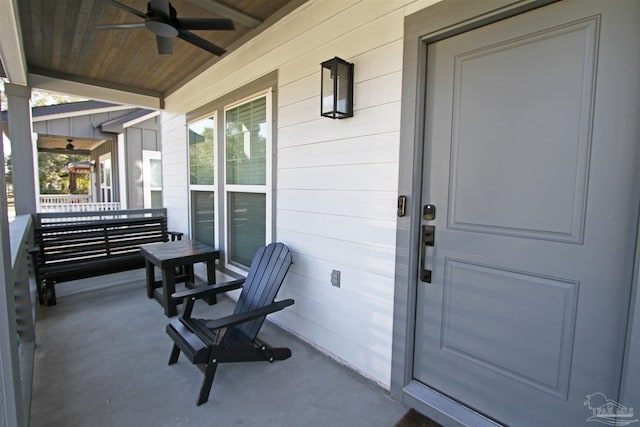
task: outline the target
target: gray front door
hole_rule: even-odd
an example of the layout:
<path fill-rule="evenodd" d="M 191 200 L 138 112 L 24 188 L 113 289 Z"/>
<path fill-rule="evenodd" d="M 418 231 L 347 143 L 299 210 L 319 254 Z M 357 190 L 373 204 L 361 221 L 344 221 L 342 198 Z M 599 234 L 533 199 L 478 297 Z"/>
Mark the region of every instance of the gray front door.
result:
<path fill-rule="evenodd" d="M 638 56 L 640 1 L 575 1 L 566 0 L 433 43 L 428 49 L 422 206 L 435 205 L 435 217 L 428 207 L 422 220 L 423 232 L 420 251 L 423 259 L 417 289 L 413 376 L 417 381 L 499 422 L 516 426 L 583 426 L 592 412 L 583 405 L 588 395 L 599 392 L 616 401 L 618 395 L 633 269 L 638 207 L 638 157 L 637 124 L 640 119 L 640 60 Z M 434 246 L 425 244 L 433 234 Z"/>

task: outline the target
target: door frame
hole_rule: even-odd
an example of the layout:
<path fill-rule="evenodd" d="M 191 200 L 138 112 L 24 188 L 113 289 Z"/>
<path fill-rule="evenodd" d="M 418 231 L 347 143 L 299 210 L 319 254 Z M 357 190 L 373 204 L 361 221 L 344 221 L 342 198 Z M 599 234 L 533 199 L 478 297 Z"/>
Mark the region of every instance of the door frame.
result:
<path fill-rule="evenodd" d="M 407 197 L 406 215 L 397 219 L 392 365 L 391 374 L 391 396 L 409 406 L 415 408 L 443 425 L 496 426 L 495 422 L 463 405 L 412 379 L 413 355 L 413 334 L 415 326 L 418 247 L 424 132 L 427 50 L 428 44 L 513 16 L 553 3 L 558 0 L 482 0 L 444 0 L 406 17 L 404 23 L 403 81 L 402 86 L 398 195 Z M 619 403 L 636 408 L 640 402 L 640 363 L 634 361 L 640 360 L 640 300 L 639 281 L 640 255 L 637 255 L 636 270 L 634 275 L 633 292 L 630 303 L 630 313 Z M 636 255 L 640 246 L 640 237 L 636 249 Z"/>

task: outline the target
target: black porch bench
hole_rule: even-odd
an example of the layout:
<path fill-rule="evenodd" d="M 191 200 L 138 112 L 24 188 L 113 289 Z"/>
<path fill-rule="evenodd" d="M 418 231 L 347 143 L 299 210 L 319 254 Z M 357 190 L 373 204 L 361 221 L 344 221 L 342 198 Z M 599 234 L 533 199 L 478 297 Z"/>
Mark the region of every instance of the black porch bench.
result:
<path fill-rule="evenodd" d="M 30 252 L 33 258 L 38 294 L 40 304 L 56 305 L 55 283 L 92 277 L 144 267 L 144 259 L 140 253 L 140 246 L 148 243 L 165 242 L 182 238 L 182 233 L 168 232 L 166 209 L 148 209 L 62 213 L 39 213 L 34 216 L 34 247 Z"/>

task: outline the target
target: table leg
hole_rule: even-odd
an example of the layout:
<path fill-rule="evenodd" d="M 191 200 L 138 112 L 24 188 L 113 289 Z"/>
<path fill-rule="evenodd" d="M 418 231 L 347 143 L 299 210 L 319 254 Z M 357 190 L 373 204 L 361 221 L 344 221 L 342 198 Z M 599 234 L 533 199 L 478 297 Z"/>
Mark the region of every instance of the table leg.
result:
<path fill-rule="evenodd" d="M 149 261 L 145 259 L 146 278 L 147 292 L 147 297 L 152 299 L 155 285 L 154 264 Z"/>
<path fill-rule="evenodd" d="M 162 279 L 164 299 L 164 305 L 165 315 L 168 317 L 172 317 L 177 315 L 177 303 L 170 297 L 175 291 L 175 270 L 172 266 L 168 268 L 162 268 Z"/>
<path fill-rule="evenodd" d="M 185 283 L 188 287 L 191 286 L 195 286 L 195 281 L 194 264 L 188 264 L 184 266 L 186 277 Z"/>
<path fill-rule="evenodd" d="M 207 261 L 205 262 L 207 273 L 207 285 L 213 285 L 216 283 L 215 268 L 215 261 Z M 209 305 L 216 304 L 217 302 L 217 297 L 218 296 L 214 295 L 210 297 L 209 296 L 208 303 Z"/>
<path fill-rule="evenodd" d="M 216 283 L 215 266 L 215 261 L 206 261 L 205 264 L 206 264 L 207 274 L 207 284 L 212 285 Z"/>

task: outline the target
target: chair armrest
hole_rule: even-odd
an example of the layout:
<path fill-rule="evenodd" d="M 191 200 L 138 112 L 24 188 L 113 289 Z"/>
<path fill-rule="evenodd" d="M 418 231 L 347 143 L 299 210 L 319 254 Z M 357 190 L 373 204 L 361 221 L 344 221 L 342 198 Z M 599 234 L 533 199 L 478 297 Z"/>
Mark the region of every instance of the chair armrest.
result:
<path fill-rule="evenodd" d="M 241 288 L 245 282 L 245 278 L 210 286 L 204 286 L 174 293 L 171 296 L 172 299 L 177 300 L 187 298 L 199 299 L 220 294 L 222 293 Z"/>
<path fill-rule="evenodd" d="M 230 315 L 221 318 L 209 320 L 204 323 L 209 329 L 217 329 L 234 326 L 243 323 L 262 317 L 274 312 L 279 311 L 295 303 L 293 299 L 285 299 L 285 300 L 273 302 L 272 304 L 257 309 Z"/>
<path fill-rule="evenodd" d="M 184 233 L 180 232 L 168 231 L 167 233 L 170 235 L 171 241 L 180 240 L 182 240 Z"/>

